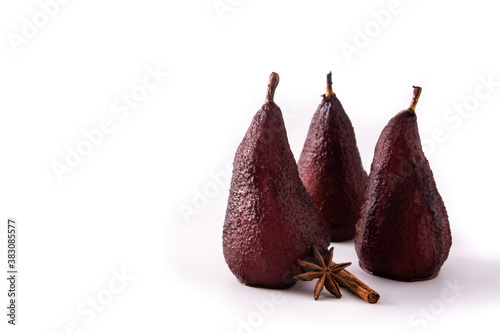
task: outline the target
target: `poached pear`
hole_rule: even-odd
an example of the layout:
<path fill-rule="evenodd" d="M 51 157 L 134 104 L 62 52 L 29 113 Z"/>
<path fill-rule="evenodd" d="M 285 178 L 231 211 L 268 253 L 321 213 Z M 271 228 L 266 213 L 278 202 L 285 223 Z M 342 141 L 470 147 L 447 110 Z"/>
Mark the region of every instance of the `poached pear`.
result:
<path fill-rule="evenodd" d="M 223 229 L 223 254 L 229 268 L 241 283 L 252 286 L 281 289 L 289 287 L 295 283 L 293 276 L 300 271 L 297 260 L 313 255 L 311 250 L 314 245 L 319 251 L 325 254 L 329 245 L 329 238 L 326 228 L 326 222 L 301 181 L 295 160 L 290 148 L 281 110 L 273 101 L 275 89 L 279 81 L 279 74 L 271 73 L 269 81 L 266 102 L 255 115 L 243 139 L 236 152 L 233 164 L 233 171 L 226 214 Z"/>
<path fill-rule="evenodd" d="M 354 130 L 350 120 L 338 98 L 332 90 L 331 71 L 327 76 L 327 89 L 322 101 L 312 119 L 304 146 L 298 162 L 300 176 L 307 190 L 327 221 L 331 241 L 341 241 L 355 238 L 355 227 L 358 220 L 367 180 L 367 173 L 363 168 L 361 158 L 357 146 Z"/>
<path fill-rule="evenodd" d="M 415 110 L 421 91 L 421 87 L 414 87 L 414 94 L 410 107 L 400 112 L 392 118 L 382 132 L 376 145 L 367 188 L 355 239 L 355 246 L 361 267 L 367 271 L 380 276 L 403 281 L 425 280 L 435 277 L 448 256 L 451 245 L 451 233 L 446 209 L 437 188 L 430 166 L 423 152 L 418 130 Z"/>

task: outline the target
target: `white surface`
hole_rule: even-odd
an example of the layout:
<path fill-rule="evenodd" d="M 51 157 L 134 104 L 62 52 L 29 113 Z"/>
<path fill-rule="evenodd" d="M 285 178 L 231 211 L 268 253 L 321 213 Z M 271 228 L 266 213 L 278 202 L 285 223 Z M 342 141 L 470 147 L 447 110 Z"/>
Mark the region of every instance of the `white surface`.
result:
<path fill-rule="evenodd" d="M 7 33 L 21 33 L 23 19 L 41 11 L 38 2 L 25 0 L 0 4 L 0 25 L 3 38 L 0 44 L 0 154 L 2 158 L 0 178 L 0 232 L 4 234 L 7 217 L 15 217 L 19 224 L 19 325 L 14 329 L 7 325 L 2 311 L 2 332 L 63 332 L 74 321 L 82 332 L 179 331 L 237 332 L 242 319 L 256 325 L 240 332 L 305 332 L 313 327 L 388 332 L 438 332 L 493 326 L 500 307 L 500 259 L 498 199 L 498 162 L 500 86 L 493 87 L 473 111 L 453 120 L 443 118 L 449 108 L 469 102 L 484 77 L 500 83 L 498 33 L 500 26 L 497 9 L 488 1 L 463 2 L 401 1 L 398 13 L 348 62 L 339 45 L 353 42 L 357 27 L 363 29 L 375 22 L 371 12 L 389 8 L 389 1 L 334 2 L 330 1 L 228 1 L 234 8 L 220 19 L 210 1 L 69 1 L 15 54 Z M 361 271 L 351 242 L 335 245 L 335 259 L 340 262 L 353 261 L 351 271 L 382 295 L 379 304 L 369 305 L 344 290 L 340 301 L 324 293 L 316 303 L 312 297 L 313 282 L 297 284 L 293 289 L 277 292 L 240 286 L 229 271 L 222 257 L 221 234 L 228 189 L 226 184 L 210 188 L 212 195 L 188 222 L 180 216 L 180 205 L 193 205 L 197 191 L 205 192 L 213 181 L 209 173 L 224 172 L 252 118 L 263 102 L 268 74 L 275 70 L 282 77 L 274 99 L 283 109 L 292 150 L 298 158 L 312 116 L 324 91 L 326 72 L 333 70 L 334 88 L 354 125 L 364 165 L 368 170 L 379 133 L 391 117 L 409 104 L 412 84 L 424 87 L 417 110 L 422 140 L 427 139 L 440 127 L 447 137 L 427 155 L 449 213 L 453 237 L 452 251 L 438 278 L 428 282 L 402 283 L 371 276 Z M 74 148 L 84 139 L 81 131 L 94 129 L 107 117 L 116 126 L 90 154 L 60 182 L 50 164 L 64 161 L 67 145 Z M 148 66 L 170 72 L 168 77 L 122 120 L 112 109 L 113 102 L 142 83 Z M 122 289 L 113 276 L 123 269 L 133 277 Z M 87 305 L 90 296 L 110 302 L 95 312 Z M 255 302 L 266 305 L 273 295 L 284 301 L 261 313 Z M 453 298 L 446 284 L 454 281 L 466 287 Z M 1 304 L 7 303 L 5 279 L 0 285 Z M 2 237 L 1 267 L 5 262 L 5 241 Z M 431 317 L 422 317 L 427 308 Z"/>

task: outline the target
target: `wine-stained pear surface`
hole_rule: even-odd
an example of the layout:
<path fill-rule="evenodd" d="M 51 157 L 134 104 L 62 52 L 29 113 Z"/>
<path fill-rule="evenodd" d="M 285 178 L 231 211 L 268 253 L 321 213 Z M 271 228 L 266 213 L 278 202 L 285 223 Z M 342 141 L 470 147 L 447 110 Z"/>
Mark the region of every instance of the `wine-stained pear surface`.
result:
<path fill-rule="evenodd" d="M 240 282 L 253 286 L 273 288 L 286 288 L 294 284 L 293 274 L 299 273 L 297 259 L 303 259 L 311 255 L 311 246 L 316 246 L 322 253 L 326 253 L 329 243 L 329 239 L 326 229 L 326 223 L 301 181 L 293 154 L 290 149 L 281 110 L 273 101 L 275 89 L 279 81 L 278 74 L 272 73 L 269 80 L 266 102 L 253 118 L 249 128 L 236 152 L 233 165 L 233 171 L 223 232 L 223 251 L 225 259 L 230 269 Z"/>
<path fill-rule="evenodd" d="M 336 95 L 332 90 L 331 71 L 327 76 L 327 90 L 322 101 L 312 119 L 309 130 L 298 164 L 300 176 L 306 188 L 328 223 L 331 241 L 341 241 L 354 238 L 356 221 L 358 221 L 360 208 L 362 203 L 367 179 L 367 174 L 363 168 L 356 142 L 354 130 L 350 120 Z"/>
<path fill-rule="evenodd" d="M 415 110 L 421 91 L 421 87 L 414 87 L 414 94 L 410 107 L 400 112 L 392 118 L 382 132 L 376 146 L 365 198 L 357 228 L 355 246 L 361 267 L 370 272 L 377 275 L 398 280 L 409 281 L 430 279 L 437 275 L 441 267 L 447 258 L 451 245 L 451 235 L 446 208 L 438 191 L 428 162 L 423 152 L 419 135 Z"/>

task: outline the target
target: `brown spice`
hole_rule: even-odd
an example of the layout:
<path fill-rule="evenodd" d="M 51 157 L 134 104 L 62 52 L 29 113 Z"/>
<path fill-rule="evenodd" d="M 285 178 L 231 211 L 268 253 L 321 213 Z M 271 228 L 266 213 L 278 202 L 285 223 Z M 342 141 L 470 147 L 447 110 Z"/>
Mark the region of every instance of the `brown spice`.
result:
<path fill-rule="evenodd" d="M 349 289 L 349 290 L 370 303 L 377 303 L 380 297 L 378 293 L 365 284 L 352 274 L 345 270 L 344 268 L 349 266 L 351 263 L 336 264 L 332 261 L 333 257 L 333 247 L 328 251 L 327 265 L 317 249 L 313 247 L 313 253 L 316 263 L 299 259 L 298 261 L 301 266 L 309 270 L 308 272 L 294 276 L 295 279 L 306 281 L 310 281 L 314 279 L 319 278 L 314 290 L 314 299 L 317 300 L 324 286 L 332 294 L 339 298 L 342 296 L 340 292 L 339 286 Z"/>

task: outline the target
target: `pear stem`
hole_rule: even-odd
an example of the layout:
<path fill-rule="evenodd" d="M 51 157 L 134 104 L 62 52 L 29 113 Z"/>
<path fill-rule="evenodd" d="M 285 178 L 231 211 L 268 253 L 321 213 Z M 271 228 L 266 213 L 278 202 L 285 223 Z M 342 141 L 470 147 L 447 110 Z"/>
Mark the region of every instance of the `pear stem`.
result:
<path fill-rule="evenodd" d="M 422 88 L 417 86 L 413 86 L 414 90 L 413 91 L 413 95 L 411 103 L 408 109 L 414 112 L 420 96 L 422 89 Z"/>
<path fill-rule="evenodd" d="M 274 102 L 274 94 L 277 86 L 279 82 L 279 76 L 277 73 L 273 72 L 270 74 L 267 91 L 266 102 Z"/>
<path fill-rule="evenodd" d="M 335 95 L 335 94 L 332 89 L 332 72 L 330 71 L 327 75 L 327 87 L 326 94 L 323 96 L 326 98 L 330 98 Z"/>

